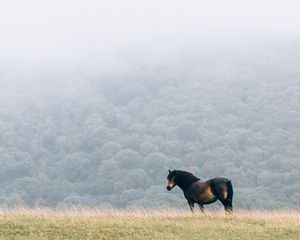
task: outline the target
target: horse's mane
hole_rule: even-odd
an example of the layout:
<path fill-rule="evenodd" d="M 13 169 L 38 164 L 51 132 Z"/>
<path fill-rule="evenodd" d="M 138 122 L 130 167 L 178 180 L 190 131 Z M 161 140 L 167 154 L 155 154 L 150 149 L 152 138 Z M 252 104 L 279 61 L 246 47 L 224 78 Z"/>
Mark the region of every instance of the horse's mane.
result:
<path fill-rule="evenodd" d="M 175 176 L 176 176 L 175 180 L 177 185 L 184 191 L 192 184 L 200 179 L 195 176 L 191 173 L 186 171 L 178 170 L 174 170 L 175 172 Z"/>

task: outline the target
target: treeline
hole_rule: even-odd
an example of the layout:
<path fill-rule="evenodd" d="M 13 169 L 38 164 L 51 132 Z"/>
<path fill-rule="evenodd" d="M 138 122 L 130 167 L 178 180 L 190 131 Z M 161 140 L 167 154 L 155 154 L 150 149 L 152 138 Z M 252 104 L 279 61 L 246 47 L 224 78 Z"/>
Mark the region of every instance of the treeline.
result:
<path fill-rule="evenodd" d="M 168 169 L 182 169 L 191 171 L 200 178 L 225 176 L 231 179 L 235 188 L 235 206 L 246 208 L 300 207 L 300 187 L 300 72 L 296 62 L 300 60 L 296 54 L 289 60 L 285 51 L 273 52 L 253 56 L 242 61 L 237 57 L 230 60 L 186 61 L 183 67 L 180 61 L 175 65 L 137 68 L 122 74 L 101 75 L 84 72 L 47 76 L 40 73 L 34 86 L 30 83 L 17 86 L 3 85 L 12 90 L 2 89 L 0 116 L 0 203 L 2 207 L 18 205 L 64 207 L 73 205 L 123 208 L 138 207 L 172 207 L 187 206 L 180 190 L 169 193 L 165 189 Z M 9 74 L 3 71 L 2 79 L 9 81 Z"/>

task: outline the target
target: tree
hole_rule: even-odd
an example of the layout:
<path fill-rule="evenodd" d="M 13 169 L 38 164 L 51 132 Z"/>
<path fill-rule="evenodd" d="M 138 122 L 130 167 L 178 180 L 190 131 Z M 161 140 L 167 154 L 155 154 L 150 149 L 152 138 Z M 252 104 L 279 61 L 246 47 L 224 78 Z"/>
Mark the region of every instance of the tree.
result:
<path fill-rule="evenodd" d="M 75 152 L 77 153 L 68 154 L 65 158 L 61 163 L 61 168 L 63 176 L 63 177 L 72 182 L 78 182 L 83 180 L 88 177 L 90 173 L 91 167 L 90 161 L 83 152 Z"/>
<path fill-rule="evenodd" d="M 115 161 L 119 164 L 120 168 L 130 169 L 134 168 L 138 168 L 142 164 L 141 162 L 141 158 L 138 152 L 134 151 L 130 149 L 124 149 L 117 154 L 115 158 Z"/>

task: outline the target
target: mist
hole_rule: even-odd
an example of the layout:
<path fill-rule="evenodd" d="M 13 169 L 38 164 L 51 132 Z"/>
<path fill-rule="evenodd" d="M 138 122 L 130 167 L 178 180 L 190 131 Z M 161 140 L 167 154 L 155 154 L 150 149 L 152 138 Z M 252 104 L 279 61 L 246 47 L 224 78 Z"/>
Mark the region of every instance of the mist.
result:
<path fill-rule="evenodd" d="M 300 7 L 298 1 L 225 1 L 192 1 L 188 3 L 180 1 L 54 1 L 10 1 L 2 4 L 0 11 L 0 164 L 0 206 L 7 207 L 22 205 L 36 205 L 56 207 L 81 206 L 129 208 L 142 207 L 187 207 L 179 188 L 170 193 L 165 190 L 166 178 L 169 169 L 189 170 L 202 179 L 218 176 L 225 176 L 231 179 L 235 188 L 235 206 L 242 208 L 299 208 L 300 137 L 300 17 L 297 11 Z"/>

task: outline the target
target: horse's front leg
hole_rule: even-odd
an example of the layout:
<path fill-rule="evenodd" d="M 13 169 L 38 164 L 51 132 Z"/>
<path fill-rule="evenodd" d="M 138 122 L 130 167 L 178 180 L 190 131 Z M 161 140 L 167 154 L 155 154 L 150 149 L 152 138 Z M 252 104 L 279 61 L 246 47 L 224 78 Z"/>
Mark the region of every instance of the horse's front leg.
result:
<path fill-rule="evenodd" d="M 205 211 L 203 204 L 201 204 L 199 203 L 198 205 L 202 213 L 206 212 Z"/>
<path fill-rule="evenodd" d="M 192 202 L 188 201 L 189 206 L 192 213 L 194 213 L 194 202 Z"/>

